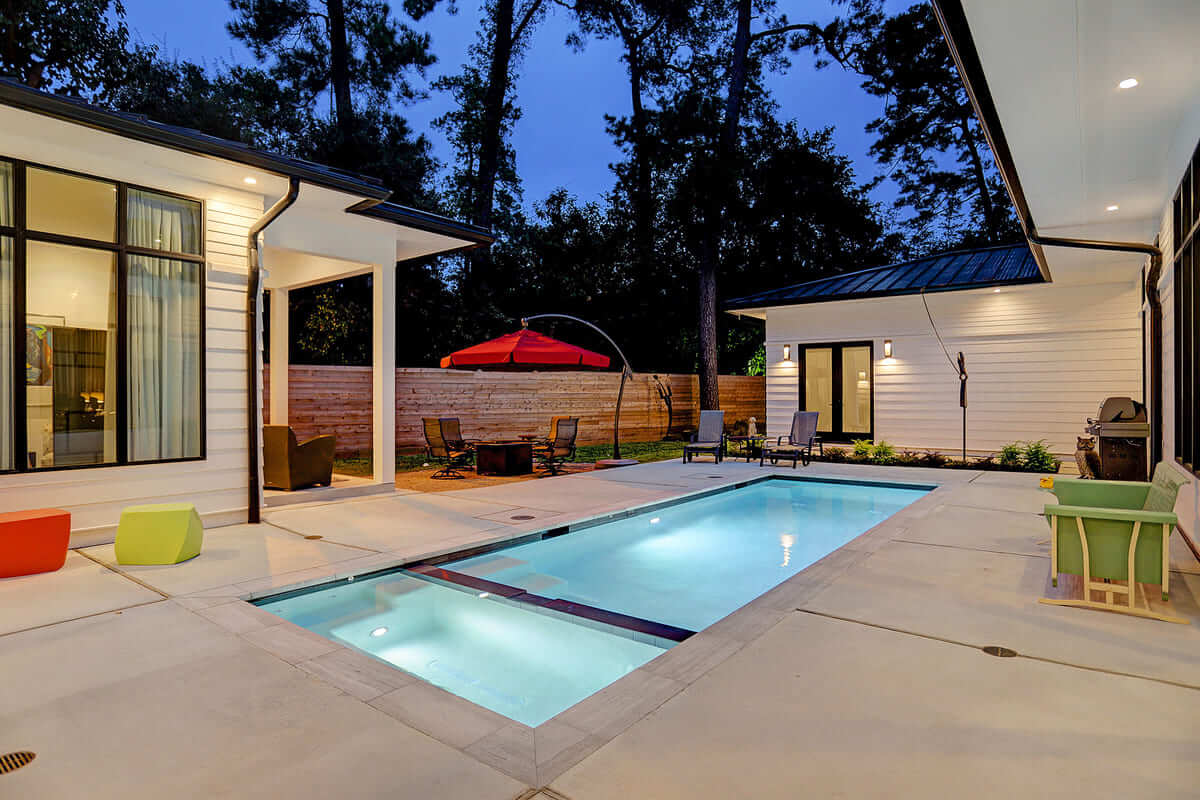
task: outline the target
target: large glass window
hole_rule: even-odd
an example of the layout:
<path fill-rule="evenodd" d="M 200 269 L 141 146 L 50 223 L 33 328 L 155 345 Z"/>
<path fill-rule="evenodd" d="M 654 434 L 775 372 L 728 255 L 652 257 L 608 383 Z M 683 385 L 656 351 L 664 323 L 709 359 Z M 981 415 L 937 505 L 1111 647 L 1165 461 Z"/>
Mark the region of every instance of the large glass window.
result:
<path fill-rule="evenodd" d="M 32 468 L 112 463 L 117 460 L 116 423 L 117 256 L 112 252 L 30 240 L 27 245 L 26 272 L 26 414 L 28 464 Z"/>
<path fill-rule="evenodd" d="M 0 236 L 0 470 L 10 470 L 14 468 L 13 416 L 13 404 L 14 388 L 12 379 L 14 362 L 13 351 L 14 334 L 13 329 L 13 241 L 10 237 Z"/>
<path fill-rule="evenodd" d="M 203 210 L 199 201 L 26 164 L 0 161 L 0 470 L 36 470 L 204 457 L 204 301 Z"/>
<path fill-rule="evenodd" d="M 873 348 L 870 342 L 856 343 L 836 343 L 803 346 L 799 367 L 801 371 L 799 408 L 818 412 L 818 431 L 826 441 L 849 442 L 858 439 L 871 439 L 873 435 Z"/>
<path fill-rule="evenodd" d="M 134 255 L 130 257 L 128 279 L 129 459 L 135 461 L 196 457 L 200 455 L 202 438 L 201 401 L 201 285 L 199 264 L 171 259 Z"/>
<path fill-rule="evenodd" d="M 27 226 L 30 230 L 104 242 L 116 242 L 116 227 L 118 189 L 115 184 L 52 170 L 29 167 L 26 171 Z"/>
<path fill-rule="evenodd" d="M 1200 147 L 1181 180 L 1173 202 L 1173 297 L 1175 420 L 1175 459 L 1189 469 L 1200 470 L 1200 392 L 1198 378 L 1200 367 L 1200 250 L 1197 246 L 1196 230 L 1200 227 L 1200 205 L 1194 201 L 1200 182 L 1193 177 L 1200 163 Z"/>

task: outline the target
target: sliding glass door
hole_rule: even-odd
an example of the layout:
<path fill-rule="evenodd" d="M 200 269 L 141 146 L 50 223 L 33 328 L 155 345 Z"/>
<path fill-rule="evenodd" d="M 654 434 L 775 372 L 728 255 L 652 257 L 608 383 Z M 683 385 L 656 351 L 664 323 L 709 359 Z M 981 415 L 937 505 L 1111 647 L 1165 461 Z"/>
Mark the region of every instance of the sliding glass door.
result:
<path fill-rule="evenodd" d="M 873 346 L 871 342 L 852 342 L 800 346 L 799 408 L 818 413 L 818 431 L 825 441 L 840 442 L 873 438 Z"/>

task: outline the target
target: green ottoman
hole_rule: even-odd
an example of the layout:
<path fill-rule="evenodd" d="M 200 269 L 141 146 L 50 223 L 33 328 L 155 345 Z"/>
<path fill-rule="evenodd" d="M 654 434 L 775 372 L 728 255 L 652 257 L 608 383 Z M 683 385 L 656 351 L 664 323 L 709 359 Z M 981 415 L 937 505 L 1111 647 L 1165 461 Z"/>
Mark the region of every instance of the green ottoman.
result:
<path fill-rule="evenodd" d="M 133 506 L 122 511 L 115 542 L 116 562 L 125 565 L 160 565 L 181 563 L 198 555 L 202 548 L 203 532 L 201 520 L 193 505 L 187 502 Z"/>

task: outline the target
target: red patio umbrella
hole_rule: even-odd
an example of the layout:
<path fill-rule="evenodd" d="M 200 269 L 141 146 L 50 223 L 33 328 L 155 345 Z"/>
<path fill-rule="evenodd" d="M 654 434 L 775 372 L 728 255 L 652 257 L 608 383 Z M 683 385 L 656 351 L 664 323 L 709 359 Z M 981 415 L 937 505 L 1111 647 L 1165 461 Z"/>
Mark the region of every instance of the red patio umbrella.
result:
<path fill-rule="evenodd" d="M 604 369 L 610 365 L 610 357 L 563 342 L 529 329 L 523 329 L 455 352 L 440 361 L 442 368 L 511 370 L 554 369 Z"/>

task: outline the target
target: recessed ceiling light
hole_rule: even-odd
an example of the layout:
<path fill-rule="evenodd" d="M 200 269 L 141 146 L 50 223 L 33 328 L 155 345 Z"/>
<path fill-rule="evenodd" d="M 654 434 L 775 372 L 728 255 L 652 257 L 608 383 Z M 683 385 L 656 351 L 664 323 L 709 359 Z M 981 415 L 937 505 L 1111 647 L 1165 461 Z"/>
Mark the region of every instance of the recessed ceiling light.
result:
<path fill-rule="evenodd" d="M 369 633 L 373 637 L 378 637 L 382 636 L 388 632 L 388 628 L 383 626 L 374 629 Z"/>
<path fill-rule="evenodd" d="M 1136 78 L 1130 77 L 1120 81 L 1118 85 L 1120 89 L 1128 89 L 1133 88 L 1139 85 L 1139 82 Z"/>
<path fill-rule="evenodd" d="M 1115 204 L 1110 205 L 1106 206 L 1106 212 L 1115 212 L 1119 210 L 1119 205 Z"/>
<path fill-rule="evenodd" d="M 255 185 L 258 181 L 252 176 L 247 176 L 242 180 L 248 185 Z"/>

